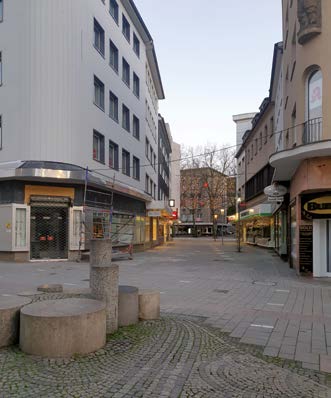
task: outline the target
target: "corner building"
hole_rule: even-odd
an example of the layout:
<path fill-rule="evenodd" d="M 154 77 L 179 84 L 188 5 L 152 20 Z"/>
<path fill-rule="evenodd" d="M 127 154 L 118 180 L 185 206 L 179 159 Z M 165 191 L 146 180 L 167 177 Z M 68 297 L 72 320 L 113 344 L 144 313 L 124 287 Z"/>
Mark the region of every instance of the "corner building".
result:
<path fill-rule="evenodd" d="M 290 195 L 288 213 L 288 249 L 291 265 L 299 272 L 311 272 L 316 277 L 331 276 L 331 114 L 330 110 L 331 98 L 331 59 L 330 48 L 331 26 L 331 2 L 327 0 L 283 0 L 283 38 L 282 99 L 281 112 L 284 126 L 276 137 L 276 152 L 270 156 L 270 165 L 275 168 L 274 181 L 289 187 Z"/>
<path fill-rule="evenodd" d="M 93 187 L 107 193 L 106 180 L 113 181 L 111 185 L 114 192 L 114 210 L 136 214 L 135 244 L 143 247 L 151 240 L 153 221 L 146 218 L 146 205 L 156 198 L 158 179 L 157 165 L 158 145 L 158 101 L 165 97 L 152 38 L 133 1 L 97 0 L 1 0 L 0 6 L 0 258 L 25 261 L 30 259 L 61 258 L 73 258 L 78 249 L 79 233 L 78 219 L 83 207 L 85 168 L 103 174 Z M 48 249 L 41 255 L 39 238 L 44 232 L 37 230 L 42 225 L 52 230 L 52 255 Z"/>

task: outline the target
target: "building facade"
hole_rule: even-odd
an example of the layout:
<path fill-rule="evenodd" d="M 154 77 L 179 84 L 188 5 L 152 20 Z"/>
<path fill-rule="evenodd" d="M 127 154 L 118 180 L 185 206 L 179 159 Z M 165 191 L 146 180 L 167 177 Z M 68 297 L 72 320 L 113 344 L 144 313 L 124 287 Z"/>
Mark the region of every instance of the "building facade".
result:
<path fill-rule="evenodd" d="M 294 1 L 283 0 L 283 33 L 284 45 L 282 91 L 283 128 L 276 141 L 276 151 L 270 158 L 270 164 L 275 170 L 274 181 L 289 187 L 288 224 L 288 247 L 290 264 L 299 272 L 312 272 L 314 276 L 331 276 L 331 148 L 331 116 L 329 109 L 331 98 L 331 59 L 329 55 L 329 40 L 331 32 L 331 5 L 329 1 L 314 0 L 307 2 L 302 0 Z"/>
<path fill-rule="evenodd" d="M 274 171 L 269 162 L 269 156 L 275 151 L 275 140 L 274 136 L 275 132 L 275 105 L 282 62 L 282 43 L 277 43 L 274 47 L 273 65 L 272 69 L 269 96 L 262 101 L 259 111 L 250 122 L 252 127 L 243 134 L 242 139 L 242 143 L 236 155 L 238 169 L 237 186 L 237 193 L 239 201 L 239 208 L 242 230 L 242 235 L 245 242 L 266 247 L 275 247 L 274 226 L 274 219 L 273 214 L 275 209 L 275 205 L 269 202 L 264 192 L 264 188 L 271 184 Z M 237 124 L 241 117 L 234 117 L 234 120 Z"/>
<path fill-rule="evenodd" d="M 3 0 L 0 22 L 0 193 L 0 217 L 3 222 L 0 228 L 0 250 L 2 257 L 20 260 L 37 259 L 52 258 L 72 258 L 78 248 L 78 216 L 84 205 L 84 186 L 88 169 L 91 174 L 94 188 L 104 194 L 114 192 L 114 210 L 136 215 L 135 244 L 143 246 L 150 243 L 157 234 L 157 221 L 146 213 L 146 205 L 158 196 L 158 101 L 165 97 L 152 38 L 133 0 L 82 0 L 78 2 L 43 0 Z"/>
<path fill-rule="evenodd" d="M 216 233 L 218 228 L 221 232 L 221 224 L 227 224 L 228 207 L 232 205 L 229 195 L 233 195 L 234 178 L 229 177 L 215 169 L 208 167 L 202 167 L 200 168 L 194 168 L 184 169 L 180 171 L 181 179 L 181 207 L 180 212 L 181 224 L 179 230 L 185 235 L 197 234 L 197 236 L 204 235 L 212 235 Z"/>

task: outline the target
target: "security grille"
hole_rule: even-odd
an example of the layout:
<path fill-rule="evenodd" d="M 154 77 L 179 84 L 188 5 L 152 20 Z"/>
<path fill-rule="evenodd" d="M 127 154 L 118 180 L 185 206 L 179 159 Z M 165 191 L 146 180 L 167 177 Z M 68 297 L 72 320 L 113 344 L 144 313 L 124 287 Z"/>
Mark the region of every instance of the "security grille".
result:
<path fill-rule="evenodd" d="M 49 198 L 46 200 L 39 201 L 35 198 L 31 198 L 31 249 L 30 251 L 32 260 L 59 259 L 68 259 L 68 236 L 69 214 L 69 199 L 64 197 L 62 201 L 57 198 Z"/>

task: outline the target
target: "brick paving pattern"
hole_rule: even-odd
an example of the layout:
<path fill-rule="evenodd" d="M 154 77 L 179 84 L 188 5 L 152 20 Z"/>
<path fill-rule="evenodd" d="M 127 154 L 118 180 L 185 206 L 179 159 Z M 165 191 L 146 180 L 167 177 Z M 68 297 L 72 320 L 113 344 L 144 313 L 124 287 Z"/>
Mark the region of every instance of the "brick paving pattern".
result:
<path fill-rule="evenodd" d="M 93 398 L 166 397 L 281 397 L 331 397 L 331 389 L 327 388 L 328 378 L 317 372 L 300 369 L 295 367 L 286 369 L 266 361 L 262 355 L 259 356 L 221 335 L 192 318 L 165 316 L 159 321 L 141 323 L 138 327 L 125 328 L 111 338 L 104 349 L 94 354 L 67 359 L 48 360 L 22 354 L 16 347 L 0 351 L 0 394 L 1 398 L 30 397 L 89 397 Z"/>

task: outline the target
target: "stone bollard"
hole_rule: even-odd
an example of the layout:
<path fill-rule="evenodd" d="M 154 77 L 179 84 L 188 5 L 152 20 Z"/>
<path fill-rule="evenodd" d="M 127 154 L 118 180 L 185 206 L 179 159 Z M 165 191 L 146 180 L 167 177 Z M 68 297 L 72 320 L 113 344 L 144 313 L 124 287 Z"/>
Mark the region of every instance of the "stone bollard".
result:
<path fill-rule="evenodd" d="M 119 266 L 111 263 L 111 240 L 92 240 L 90 250 L 90 287 L 92 292 L 92 296 L 94 299 L 102 301 L 106 303 L 106 312 L 107 318 L 106 322 L 107 326 L 107 333 L 114 333 L 118 328 L 118 294 L 119 272 Z"/>

